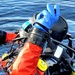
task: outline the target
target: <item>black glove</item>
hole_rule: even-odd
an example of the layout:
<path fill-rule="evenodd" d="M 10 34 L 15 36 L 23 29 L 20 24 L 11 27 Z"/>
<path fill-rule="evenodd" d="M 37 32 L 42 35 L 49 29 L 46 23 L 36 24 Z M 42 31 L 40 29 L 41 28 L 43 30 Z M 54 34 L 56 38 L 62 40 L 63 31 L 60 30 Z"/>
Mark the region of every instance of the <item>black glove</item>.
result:
<path fill-rule="evenodd" d="M 4 44 L 5 42 L 6 36 L 6 32 L 5 31 L 1 31 L 0 29 L 0 44 Z"/>

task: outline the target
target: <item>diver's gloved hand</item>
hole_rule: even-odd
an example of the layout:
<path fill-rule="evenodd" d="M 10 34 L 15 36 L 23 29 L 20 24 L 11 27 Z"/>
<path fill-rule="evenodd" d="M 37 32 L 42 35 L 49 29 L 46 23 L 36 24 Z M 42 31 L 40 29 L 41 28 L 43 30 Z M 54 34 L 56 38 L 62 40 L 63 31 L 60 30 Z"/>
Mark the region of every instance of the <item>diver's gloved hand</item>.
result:
<path fill-rule="evenodd" d="M 47 3 L 47 8 L 48 9 L 44 10 L 37 15 L 36 20 L 36 24 L 35 22 L 34 27 L 39 28 L 37 29 L 41 29 L 45 31 L 45 29 L 38 24 L 37 23 L 37 22 L 41 24 L 45 27 L 47 27 L 45 28 L 49 30 L 52 26 L 59 18 L 60 14 L 59 7 L 60 6 L 56 5 L 53 7 L 52 5 L 48 4 Z"/>
<path fill-rule="evenodd" d="M 7 42 L 5 41 L 6 39 L 6 32 L 1 30 L 0 31 L 0 44 L 3 44 Z"/>

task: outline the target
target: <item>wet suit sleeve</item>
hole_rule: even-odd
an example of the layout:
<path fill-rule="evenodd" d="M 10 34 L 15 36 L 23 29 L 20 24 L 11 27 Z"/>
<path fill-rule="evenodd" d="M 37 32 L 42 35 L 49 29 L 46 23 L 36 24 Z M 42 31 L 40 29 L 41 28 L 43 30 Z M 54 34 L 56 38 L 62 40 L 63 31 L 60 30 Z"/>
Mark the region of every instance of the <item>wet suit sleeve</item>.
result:
<path fill-rule="evenodd" d="M 10 42 L 18 36 L 18 34 L 7 32 L 6 31 L 6 35 L 5 42 Z"/>
<path fill-rule="evenodd" d="M 5 43 L 10 42 L 16 37 L 17 37 L 18 34 L 8 32 L 2 31 L 0 29 L 0 44 L 4 44 Z"/>

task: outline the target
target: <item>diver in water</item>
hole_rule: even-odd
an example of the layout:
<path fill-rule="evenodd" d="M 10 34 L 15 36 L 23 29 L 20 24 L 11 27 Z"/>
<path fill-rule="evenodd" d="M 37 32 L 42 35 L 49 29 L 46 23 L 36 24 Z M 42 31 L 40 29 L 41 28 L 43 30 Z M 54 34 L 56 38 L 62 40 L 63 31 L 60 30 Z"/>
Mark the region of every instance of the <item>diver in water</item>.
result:
<path fill-rule="evenodd" d="M 11 69 L 10 75 L 22 75 L 20 74 L 25 75 L 35 75 L 36 73 L 37 64 L 40 57 L 40 55 L 42 51 L 42 49 L 44 45 L 47 40 L 47 31 L 50 30 L 50 29 L 54 23 L 58 21 L 60 15 L 59 10 L 58 4 L 57 6 L 56 4 L 53 8 L 53 6 L 49 4 L 47 4 L 47 8 L 48 9 L 44 10 L 37 15 L 36 20 L 36 21 L 33 26 L 31 31 L 28 36 L 28 38 L 25 44 L 22 49 L 18 55 L 18 56 L 12 66 L 12 71 Z M 57 12 L 54 12 L 54 8 L 56 11 Z"/>
<path fill-rule="evenodd" d="M 1 40 L 2 38 L 1 43 L 9 42 L 13 40 L 15 38 L 19 36 L 21 37 L 25 36 L 29 36 L 28 37 L 27 41 L 23 48 L 20 52 L 17 58 L 12 66 L 12 72 L 11 70 L 10 75 L 22 75 L 20 74 L 27 75 L 35 75 L 36 73 L 37 63 L 40 56 L 40 54 L 42 51 L 42 49 L 44 45 L 47 40 L 47 31 L 50 30 L 53 24 L 58 21 L 60 14 L 58 5 L 54 6 L 54 7 L 49 4 L 47 4 L 47 8 L 48 9 L 44 10 L 38 14 L 37 15 L 35 21 L 33 21 L 34 19 L 31 21 L 27 21 L 23 24 L 21 29 L 20 30 L 18 34 L 14 33 L 10 33 L 2 31 L 0 31 L 1 32 L 0 36 L 1 35 L 0 39 L 1 37 Z M 54 37 L 56 36 L 58 35 L 57 33 L 55 36 L 54 36 L 52 33 L 51 36 L 52 34 L 52 38 L 53 37 L 60 41 L 62 40 L 62 38 L 58 38 Z M 23 36 L 21 32 L 21 30 L 23 32 Z M 65 35 L 64 33 L 62 36 Z M 31 32 L 28 31 L 31 30 Z M 33 59 L 34 61 L 34 62 L 32 61 Z M 23 66 L 24 65 L 26 66 Z"/>
<path fill-rule="evenodd" d="M 56 14 L 54 11 L 54 7 L 49 4 L 47 4 L 47 8 L 48 9 L 44 10 L 37 15 L 35 25 L 34 23 L 33 28 L 29 35 L 29 36 L 26 43 L 25 44 L 23 48 L 20 52 L 16 60 L 13 65 L 12 72 L 11 71 L 10 75 L 21 75 L 21 73 L 24 75 L 35 75 L 36 73 L 37 64 L 41 53 L 42 51 L 42 49 L 44 45 L 47 40 L 47 32 L 52 26 L 59 18 L 59 7 L 57 5 L 55 6 Z M 22 66 L 25 65 L 24 67 Z"/>

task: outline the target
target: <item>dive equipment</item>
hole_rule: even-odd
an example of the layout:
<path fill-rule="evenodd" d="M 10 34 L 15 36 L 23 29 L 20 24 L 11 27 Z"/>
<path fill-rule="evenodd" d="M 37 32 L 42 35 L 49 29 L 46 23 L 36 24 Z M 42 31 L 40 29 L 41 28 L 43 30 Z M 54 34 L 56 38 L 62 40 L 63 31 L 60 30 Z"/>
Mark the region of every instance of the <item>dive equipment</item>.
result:
<path fill-rule="evenodd" d="M 42 71 L 46 71 L 48 67 L 47 63 L 43 60 L 41 59 L 39 59 L 38 62 L 37 67 Z"/>

